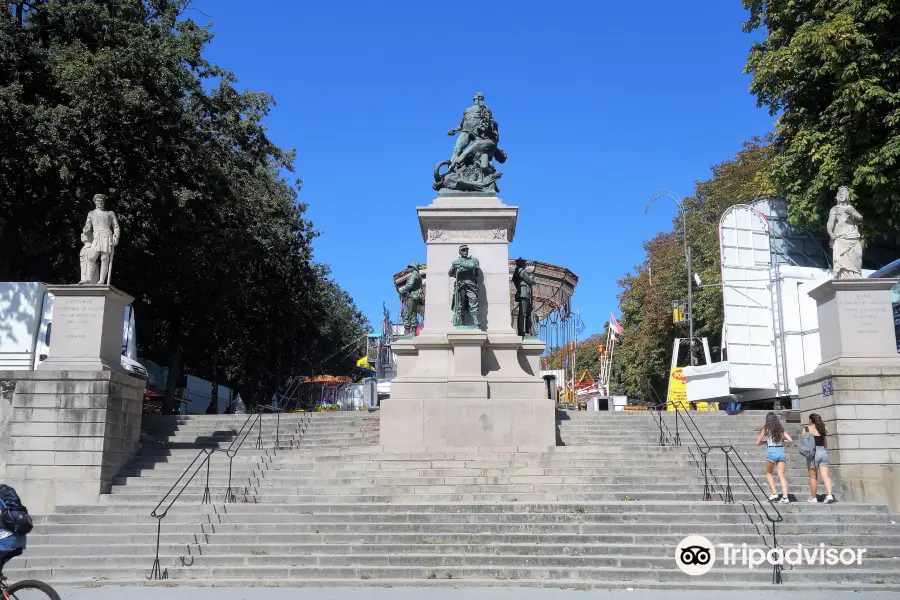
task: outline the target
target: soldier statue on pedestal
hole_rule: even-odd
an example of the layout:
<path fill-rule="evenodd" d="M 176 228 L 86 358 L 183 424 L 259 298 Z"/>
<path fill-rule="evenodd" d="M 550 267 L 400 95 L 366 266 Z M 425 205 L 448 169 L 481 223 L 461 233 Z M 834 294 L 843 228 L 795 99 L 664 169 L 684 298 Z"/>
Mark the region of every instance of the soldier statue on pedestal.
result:
<path fill-rule="evenodd" d="M 408 266 L 411 270 L 406 282 L 398 291 L 404 304 L 402 315 L 406 335 L 415 335 L 418 325 L 418 312 L 424 298 L 422 280 L 420 272 L 421 265 L 417 262 L 413 261 Z"/>
<path fill-rule="evenodd" d="M 449 274 L 455 280 L 451 302 L 451 309 L 453 313 L 453 326 L 465 326 L 464 315 L 467 311 L 472 320 L 472 326 L 479 328 L 478 311 L 478 294 L 477 275 L 479 268 L 479 259 L 469 256 L 469 249 L 467 245 L 460 245 L 459 250 L 459 257 L 453 261 Z"/>
<path fill-rule="evenodd" d="M 525 259 L 520 257 L 515 262 L 515 269 L 512 278 L 515 289 L 515 299 L 518 304 L 517 331 L 518 335 L 523 336 L 534 336 L 535 329 L 534 324 L 532 299 L 533 295 L 534 280 L 527 272 Z"/>

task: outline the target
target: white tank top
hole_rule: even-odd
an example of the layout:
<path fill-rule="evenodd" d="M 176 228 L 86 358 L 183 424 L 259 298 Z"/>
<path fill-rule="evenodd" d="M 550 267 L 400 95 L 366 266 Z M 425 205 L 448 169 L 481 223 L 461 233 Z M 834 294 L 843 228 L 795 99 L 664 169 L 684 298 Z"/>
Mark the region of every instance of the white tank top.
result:
<path fill-rule="evenodd" d="M 782 447 L 782 443 L 775 443 L 770 434 L 767 434 L 766 437 L 767 447 Z"/>

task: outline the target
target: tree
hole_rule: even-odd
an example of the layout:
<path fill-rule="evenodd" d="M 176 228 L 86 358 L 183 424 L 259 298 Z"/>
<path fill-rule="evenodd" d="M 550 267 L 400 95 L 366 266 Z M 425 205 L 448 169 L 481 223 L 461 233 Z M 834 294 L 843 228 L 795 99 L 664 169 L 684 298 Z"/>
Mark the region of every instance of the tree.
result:
<path fill-rule="evenodd" d="M 304 216 L 307 207 L 298 201 L 299 181 L 289 182 L 285 176 L 293 172 L 294 153 L 273 144 L 263 123 L 275 100 L 264 92 L 238 91 L 234 74 L 205 60 L 203 53 L 213 34 L 184 15 L 189 0 L 20 0 L 7 3 L 9 10 L 0 17 L 0 182 L 0 280 L 67 282 L 76 278 L 78 236 L 93 193 L 106 192 L 123 228 L 123 239 L 116 252 L 113 283 L 135 297 L 140 354 L 170 367 L 169 406 L 179 374 L 186 370 L 246 390 L 245 399 L 264 398 L 307 365 L 319 364 L 341 347 L 353 347 L 369 326 L 346 294 L 313 259 L 312 242 L 318 233 Z"/>
<path fill-rule="evenodd" d="M 620 322 L 625 332 L 614 356 L 611 382 L 615 393 L 648 400 L 663 399 L 666 393 L 674 338 L 688 336 L 687 328 L 680 328 L 672 323 L 672 301 L 687 299 L 687 276 L 683 250 L 683 229 L 680 217 L 675 217 L 672 232 L 660 234 L 645 244 L 646 259 L 620 281 L 619 307 L 622 315 Z M 732 205 L 745 203 L 774 193 L 768 177 L 772 161 L 770 137 L 751 139 L 734 158 L 713 166 L 711 179 L 696 182 L 694 195 L 683 199 L 689 240 L 692 252 L 692 268 L 705 283 L 714 284 L 721 280 L 718 225 L 722 213 Z M 721 358 L 721 335 L 723 324 L 722 290 L 719 286 L 711 285 L 693 292 L 693 306 L 695 337 L 708 337 L 714 361 Z M 695 355 L 699 355 L 699 345 L 694 345 Z"/>
<path fill-rule="evenodd" d="M 744 29 L 748 32 L 764 27 L 767 33 L 766 39 L 753 45 L 745 69 L 753 75 L 751 88 L 761 106 L 766 104 L 773 115 L 780 113 L 774 144 L 775 156 L 771 171 L 773 185 L 787 202 L 792 223 L 805 231 L 821 231 L 839 185 L 850 185 L 855 203 L 865 217 L 863 235 L 893 234 L 900 223 L 900 179 L 897 175 L 900 147 L 900 4 L 890 0 L 807 0 L 799 3 L 768 0 L 742 0 L 750 15 Z"/>
<path fill-rule="evenodd" d="M 619 307 L 621 314 L 620 324 L 624 331 L 621 341 L 614 354 L 611 387 L 614 393 L 639 399 L 654 400 L 654 396 L 664 397 L 668 378 L 671 348 L 676 334 L 672 321 L 671 301 L 685 297 L 683 248 L 675 233 L 664 233 L 643 244 L 648 256 L 620 281 Z"/>

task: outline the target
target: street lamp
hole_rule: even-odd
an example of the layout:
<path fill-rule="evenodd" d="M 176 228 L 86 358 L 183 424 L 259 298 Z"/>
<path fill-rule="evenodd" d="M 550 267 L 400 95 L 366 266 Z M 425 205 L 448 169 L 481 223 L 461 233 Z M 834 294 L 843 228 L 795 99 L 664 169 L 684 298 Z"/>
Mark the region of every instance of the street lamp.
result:
<path fill-rule="evenodd" d="M 647 213 L 650 207 L 656 200 L 664 197 L 673 200 L 678 207 L 682 221 L 684 253 L 685 261 L 687 269 L 687 307 L 689 331 L 689 347 L 690 363 L 693 367 L 695 363 L 692 349 L 694 336 L 693 331 L 692 292 L 693 287 L 691 261 L 691 250 L 688 245 L 686 221 L 686 216 L 683 204 L 683 199 L 673 192 L 669 191 L 661 191 L 654 195 L 645 207 L 645 213 Z"/>

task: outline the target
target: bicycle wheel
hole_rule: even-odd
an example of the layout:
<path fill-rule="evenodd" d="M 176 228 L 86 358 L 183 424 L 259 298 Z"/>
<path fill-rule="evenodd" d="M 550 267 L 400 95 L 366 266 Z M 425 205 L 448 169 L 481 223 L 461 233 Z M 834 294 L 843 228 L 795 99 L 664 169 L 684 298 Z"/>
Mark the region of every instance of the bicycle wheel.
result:
<path fill-rule="evenodd" d="M 43 582 L 34 580 L 23 580 L 8 586 L 5 592 L 11 600 L 61 600 L 56 591 L 49 585 Z"/>

